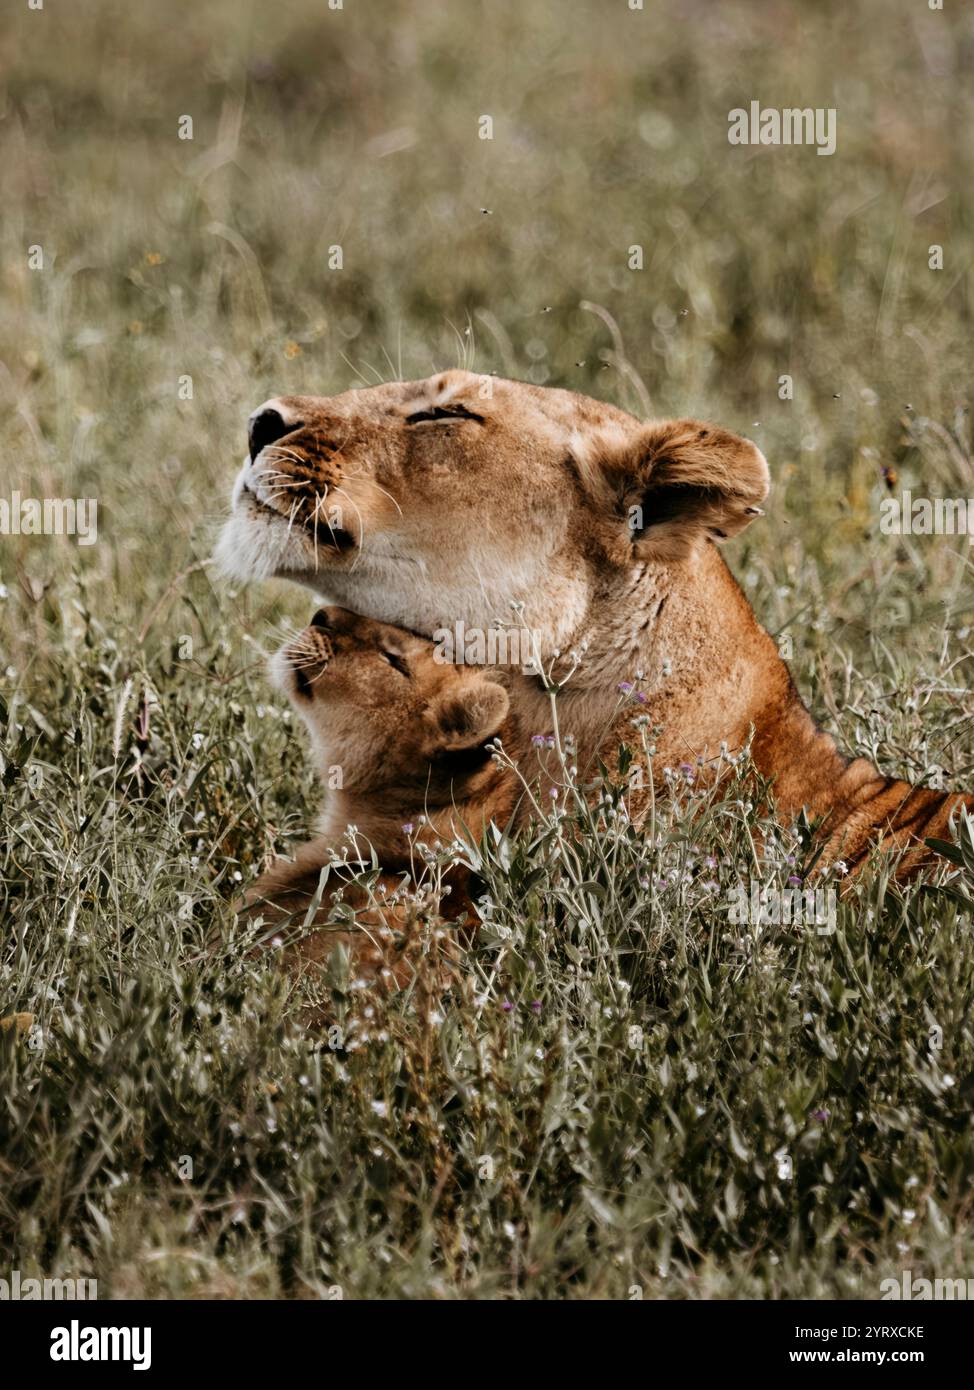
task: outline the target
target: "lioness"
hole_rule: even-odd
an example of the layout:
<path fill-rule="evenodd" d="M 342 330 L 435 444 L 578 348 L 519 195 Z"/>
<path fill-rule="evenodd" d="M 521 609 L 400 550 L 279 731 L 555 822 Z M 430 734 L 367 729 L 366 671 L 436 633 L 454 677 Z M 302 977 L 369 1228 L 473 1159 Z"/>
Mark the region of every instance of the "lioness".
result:
<path fill-rule="evenodd" d="M 250 418 L 250 456 L 238 476 L 218 554 L 227 573 L 240 578 L 288 577 L 374 618 L 429 635 L 458 623 L 483 632 L 513 616 L 531 633 L 547 675 L 543 679 L 513 667 L 502 676 L 522 730 L 544 729 L 550 716 L 548 684 L 573 668 L 572 651 L 584 653 L 559 699 L 560 722 L 577 740 L 580 761 L 600 750 L 610 758 L 620 742 L 636 746 L 631 709 L 619 714 L 617 685 L 638 680 L 651 724 L 662 728 L 652 759 L 653 781 L 662 788 L 665 768 L 716 757 L 722 743 L 736 751 L 752 736 L 753 762 L 773 783 L 779 814 L 790 819 L 803 807 L 820 821 L 825 861 L 841 858 L 855 870 L 880 838 L 889 848 L 911 847 L 900 868 L 907 874 L 929 859 L 922 838 L 946 835 L 952 811 L 972 801 L 882 776 L 866 759 L 846 760 L 805 709 L 784 663 L 717 550 L 759 515 L 770 484 L 766 460 L 753 442 L 689 419 L 641 422 L 621 410 L 574 393 L 453 370 L 419 382 L 386 384 L 327 397 L 286 396 L 265 402 Z"/>
<path fill-rule="evenodd" d="M 403 874 L 415 879 L 422 866 L 421 847 L 450 842 L 460 835 L 478 839 L 489 821 L 507 822 L 519 797 L 515 778 L 491 756 L 492 741 L 516 742 L 516 723 L 510 712 L 508 692 L 482 671 L 439 662 L 432 642 L 334 606 L 318 610 L 308 627 L 276 653 L 271 675 L 308 728 L 317 772 L 328 789 L 316 837 L 299 848 L 294 861 L 278 860 L 245 896 L 244 916 L 260 916 L 272 927 L 288 918 L 299 927 L 323 923 L 332 905 L 333 889 L 315 907 L 322 867 L 337 859 L 376 856 L 384 870 L 370 899 L 357 885 L 343 886 L 343 901 L 357 909 L 358 932 L 314 932 L 299 941 L 295 954 L 304 962 L 320 961 L 338 942 L 350 948 L 360 975 L 385 972 L 390 983 L 406 985 L 416 963 L 423 904 L 412 896 L 404 903 L 395 893 Z M 434 908 L 451 919 L 469 908 L 464 871 L 454 868 L 447 877 L 451 894 Z M 331 882 L 348 883 L 340 873 Z"/>

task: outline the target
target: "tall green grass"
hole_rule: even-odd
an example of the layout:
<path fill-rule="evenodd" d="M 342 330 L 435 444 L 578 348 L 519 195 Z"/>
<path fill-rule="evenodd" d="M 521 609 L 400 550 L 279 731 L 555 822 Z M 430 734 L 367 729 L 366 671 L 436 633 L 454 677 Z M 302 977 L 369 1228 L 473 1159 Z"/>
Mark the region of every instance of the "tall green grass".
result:
<path fill-rule="evenodd" d="M 974 786 L 970 683 L 974 588 L 966 539 L 881 536 L 877 509 L 892 485 L 932 496 L 972 494 L 971 394 L 971 17 L 911 3 L 708 5 L 630 11 L 625 3 L 310 4 L 139 7 L 103 0 L 10 16 L 0 99 L 0 415 L 3 495 L 98 497 L 99 541 L 0 537 L 0 1016 L 33 1015 L 0 1031 L 0 1266 L 98 1279 L 101 1294 L 162 1296 L 601 1297 L 874 1297 L 889 1274 L 970 1276 L 973 1055 L 969 873 L 954 868 L 956 893 L 892 889 L 879 868 L 840 900 L 836 933 L 733 925 L 725 903 L 739 877 L 782 883 L 801 844 L 760 824 L 742 783 L 721 806 L 703 806 L 692 785 L 658 809 L 654 836 L 633 831 L 611 786 L 597 810 L 573 802 L 522 834 L 480 846 L 484 923 L 478 944 L 432 1017 L 416 994 L 373 998 L 337 958 L 311 1000 L 234 925 L 230 903 L 268 859 L 306 834 L 317 799 L 298 731 L 263 676 L 277 625 L 306 617 L 311 598 L 278 585 L 236 593 L 205 564 L 255 405 L 274 392 L 329 391 L 459 363 L 588 392 L 636 410 L 708 416 L 759 441 L 776 479 L 768 516 L 726 552 L 761 618 L 780 640 L 810 706 L 847 748 L 911 779 Z M 750 102 L 837 107 L 838 150 L 730 148 L 726 112 Z M 945 270 L 928 269 L 929 245 L 944 245 Z M 476 138 L 480 115 L 493 115 L 494 140 Z M 311 1002 L 332 1027 L 306 1027 Z"/>

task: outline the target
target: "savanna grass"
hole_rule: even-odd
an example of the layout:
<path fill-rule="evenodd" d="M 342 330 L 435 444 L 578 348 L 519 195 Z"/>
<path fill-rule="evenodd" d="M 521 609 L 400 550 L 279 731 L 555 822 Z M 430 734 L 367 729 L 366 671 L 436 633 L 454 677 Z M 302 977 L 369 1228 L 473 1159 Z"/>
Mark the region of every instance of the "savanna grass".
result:
<path fill-rule="evenodd" d="M 0 1271 L 97 1278 L 102 1296 L 349 1297 L 875 1297 L 885 1276 L 972 1276 L 972 852 L 966 827 L 938 885 L 894 888 L 881 862 L 838 898 L 836 929 L 732 923 L 727 896 L 742 878 L 784 887 L 807 852 L 801 830 L 777 832 L 742 765 L 717 804 L 680 768 L 649 829 L 635 830 L 612 783 L 593 802 L 566 789 L 527 829 L 437 851 L 414 891 L 430 892 L 455 855 L 474 864 L 481 884 L 479 941 L 433 1009 L 418 988 L 390 998 L 362 989 L 340 952 L 320 981 L 297 986 L 232 918 L 236 894 L 309 829 L 317 797 L 297 729 L 263 674 L 280 627 L 305 621 L 312 599 L 278 586 L 236 593 L 206 563 L 254 405 L 275 392 L 326 392 L 457 363 L 582 390 L 643 413 L 693 413 L 755 437 L 776 480 L 767 516 L 725 552 L 816 714 L 845 747 L 913 780 L 974 787 L 970 684 L 974 589 L 967 538 L 883 536 L 878 504 L 894 488 L 957 497 L 973 492 L 970 417 L 972 109 L 970 16 L 906 2 L 691 6 L 682 21 L 618 4 L 346 4 L 135 6 L 92 0 L 13 14 L 3 40 L 0 380 L 4 495 L 98 497 L 99 539 L 0 537 L 0 1017 L 20 1016 L 0 1033 Z M 731 149 L 726 112 L 750 101 L 837 107 L 837 152 Z M 476 138 L 482 113 L 494 114 L 494 141 Z M 945 246 L 945 271 L 928 268 L 932 243 Z M 176 138 L 181 115 L 194 115 L 194 140 Z"/>

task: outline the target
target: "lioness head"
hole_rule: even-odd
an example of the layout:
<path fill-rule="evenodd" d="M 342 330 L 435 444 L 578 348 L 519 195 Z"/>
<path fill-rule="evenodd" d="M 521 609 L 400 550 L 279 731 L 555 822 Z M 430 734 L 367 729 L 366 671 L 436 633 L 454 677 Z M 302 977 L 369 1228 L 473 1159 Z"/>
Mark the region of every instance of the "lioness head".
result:
<path fill-rule="evenodd" d="M 626 748 L 652 760 L 653 787 L 679 762 L 709 764 L 749 743 L 757 770 L 774 785 L 779 811 L 827 816 L 829 854 L 866 855 L 878 826 L 891 842 L 906 845 L 944 833 L 951 814 L 968 800 L 884 780 L 864 758 L 848 764 L 804 709 L 778 650 L 714 549 L 749 524 L 768 491 L 768 465 L 755 445 L 735 434 L 691 420 L 640 422 L 623 411 L 570 392 L 449 370 L 422 382 L 387 384 L 330 397 L 285 397 L 269 401 L 250 418 L 250 457 L 238 476 L 232 510 L 218 549 L 225 569 L 241 578 L 293 578 L 373 619 L 411 629 L 422 637 L 388 633 L 389 648 L 355 649 L 363 668 L 346 687 L 321 665 L 320 684 L 337 692 L 332 730 L 341 730 L 348 762 L 374 769 L 385 750 L 404 759 L 399 768 L 435 766 L 437 740 L 458 730 L 476 749 L 506 698 L 513 700 L 512 728 L 546 730 L 553 690 L 567 690 L 560 706 L 582 761 Z M 546 667 L 545 679 L 503 673 L 504 688 L 464 668 L 440 667 L 421 639 L 460 623 L 483 632 L 511 619 L 512 604 Z M 314 719 L 314 677 L 291 675 L 324 749 L 329 735 Z M 619 708 L 617 691 L 631 692 L 638 680 L 642 714 Z M 417 662 L 422 681 L 397 670 L 395 659 Z M 499 667 L 488 646 L 474 645 L 475 659 Z M 324 658 L 333 638 L 313 638 Z"/>
<path fill-rule="evenodd" d="M 756 514 L 768 488 L 767 466 L 758 448 L 734 434 L 689 420 L 640 422 L 621 410 L 574 393 L 453 370 L 419 382 L 386 384 L 329 397 L 294 396 L 271 399 L 250 417 L 250 456 L 240 471 L 218 553 L 225 571 L 239 578 L 287 577 L 369 616 L 428 634 L 459 621 L 482 630 L 511 619 L 511 604 L 523 605 L 521 621 L 537 634 L 542 658 L 586 634 L 595 599 L 622 585 L 637 565 L 693 565 L 703 546 L 734 536 Z"/>
<path fill-rule="evenodd" d="M 399 628 L 370 620 L 336 606 L 319 609 L 306 629 L 280 649 L 271 665 L 274 678 L 310 730 L 321 773 L 338 766 L 344 790 L 375 791 L 392 788 L 405 793 L 415 784 L 415 811 L 422 810 L 425 793 L 472 771 L 490 757 L 483 745 L 500 731 L 508 712 L 508 692 L 480 671 L 438 662 L 433 644 Z"/>

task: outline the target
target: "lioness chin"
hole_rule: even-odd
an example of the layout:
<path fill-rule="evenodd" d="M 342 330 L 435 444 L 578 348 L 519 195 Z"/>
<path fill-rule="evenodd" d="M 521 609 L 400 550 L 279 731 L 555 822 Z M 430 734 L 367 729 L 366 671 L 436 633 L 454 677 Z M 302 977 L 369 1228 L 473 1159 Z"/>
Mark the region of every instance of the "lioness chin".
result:
<path fill-rule="evenodd" d="M 923 839 L 948 835 L 952 814 L 974 800 L 916 787 L 884 776 L 865 759 L 846 760 L 808 714 L 774 645 L 717 550 L 759 516 L 770 483 L 765 459 L 754 443 L 727 431 L 689 419 L 642 422 L 614 407 L 571 392 L 449 370 L 423 381 L 390 383 L 327 397 L 292 396 L 270 400 L 250 417 L 250 457 L 239 473 L 218 554 L 227 573 L 246 579 L 287 577 L 373 618 L 429 636 L 460 624 L 483 632 L 512 619 L 529 634 L 546 677 L 524 673 L 523 664 L 498 672 L 522 729 L 543 731 L 550 716 L 548 687 L 573 672 L 559 699 L 561 727 L 575 737 L 581 763 L 600 753 L 611 763 L 621 743 L 640 753 L 630 711 L 619 712 L 617 686 L 638 679 L 649 722 L 663 731 L 654 740 L 652 783 L 662 792 L 667 768 L 686 762 L 715 763 L 722 745 L 735 752 L 750 740 L 757 770 L 772 782 L 779 815 L 789 820 L 803 808 L 819 820 L 824 862 L 841 858 L 856 870 L 878 842 L 905 852 L 898 871 L 905 876 L 931 860 Z M 640 814 L 640 792 L 633 792 L 632 814 Z"/>

